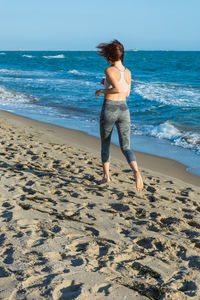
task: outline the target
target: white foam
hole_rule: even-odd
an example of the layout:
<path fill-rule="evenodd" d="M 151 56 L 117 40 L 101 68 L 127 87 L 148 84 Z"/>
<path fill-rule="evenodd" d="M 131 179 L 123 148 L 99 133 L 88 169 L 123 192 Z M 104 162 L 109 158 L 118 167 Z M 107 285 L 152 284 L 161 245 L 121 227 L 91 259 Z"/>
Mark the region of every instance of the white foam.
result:
<path fill-rule="evenodd" d="M 0 69 L 0 73 L 11 74 L 17 73 L 16 72 L 16 70 L 12 69 Z"/>
<path fill-rule="evenodd" d="M 61 58 L 65 58 L 65 57 L 62 53 L 61 55 L 49 56 L 43 56 L 43 58 L 50 59 Z"/>
<path fill-rule="evenodd" d="M 6 55 L 6 53 L 2 52 L 1 51 L 0 55 Z"/>
<path fill-rule="evenodd" d="M 146 128 L 146 133 L 149 135 L 156 137 L 160 139 L 163 138 L 168 139 L 172 139 L 176 138 L 180 136 L 180 134 L 179 130 L 174 127 L 173 125 L 168 122 L 165 122 L 165 123 L 155 126 L 152 125 Z"/>
<path fill-rule="evenodd" d="M 0 105 L 6 105 L 11 102 L 16 103 L 26 103 L 35 102 L 39 100 L 35 97 L 31 95 L 27 95 L 23 93 L 17 92 L 13 90 L 11 90 L 3 86 L 0 86 Z"/>
<path fill-rule="evenodd" d="M 200 153 L 200 134 L 198 133 L 185 132 L 180 130 L 168 121 L 158 125 L 146 125 L 139 129 L 134 129 L 134 133 L 140 135 L 145 135 L 155 137 L 159 139 L 165 139 L 169 140 L 172 144 L 193 150 L 198 153 Z"/>
<path fill-rule="evenodd" d="M 29 58 L 35 57 L 31 55 L 25 55 L 25 54 L 21 56 Z"/>
<path fill-rule="evenodd" d="M 30 86 L 34 86 L 35 88 L 35 84 L 37 84 L 37 88 L 39 88 L 39 86 L 43 86 L 47 87 L 47 83 L 49 86 L 48 90 L 49 89 L 57 90 L 64 90 L 64 88 L 68 89 L 72 87 L 72 86 L 77 89 L 80 85 L 85 87 L 88 86 L 92 87 L 96 87 L 96 83 L 94 83 L 91 81 L 82 80 L 78 79 L 69 79 L 65 78 L 65 79 L 56 79 L 53 77 L 48 76 L 50 77 L 43 76 L 42 78 L 38 78 L 18 77 L 20 78 L 15 77 L 11 77 L 1 76 L 0 74 L 0 80 L 5 86 L 7 82 L 16 82 L 18 85 L 18 82 L 25 84 L 26 84 L 26 87 Z"/>
<path fill-rule="evenodd" d="M 195 107 L 193 106 L 200 107 L 200 88 L 195 88 L 191 86 L 179 85 L 171 83 L 153 82 L 147 82 L 135 81 L 135 84 L 134 91 L 145 99 L 149 100 L 150 101 L 154 101 L 168 105 L 178 106 Z"/>
<path fill-rule="evenodd" d="M 30 77 L 34 76 L 49 77 L 54 77 L 56 73 L 57 72 L 45 71 L 39 71 L 29 70 L 13 69 L 2 69 L 4 68 L 0 69 L 0 74 L 11 75 L 9 74 L 13 75 L 13 74 L 17 76 L 32 76 Z"/>
<path fill-rule="evenodd" d="M 87 74 L 82 72 L 81 72 L 75 69 L 71 70 L 70 70 L 66 73 L 77 75 L 84 76 Z"/>

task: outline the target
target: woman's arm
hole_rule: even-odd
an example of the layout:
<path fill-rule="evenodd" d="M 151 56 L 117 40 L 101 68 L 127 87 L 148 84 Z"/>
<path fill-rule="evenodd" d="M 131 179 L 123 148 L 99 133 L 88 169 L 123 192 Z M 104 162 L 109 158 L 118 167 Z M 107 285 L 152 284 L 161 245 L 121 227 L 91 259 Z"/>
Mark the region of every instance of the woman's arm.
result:
<path fill-rule="evenodd" d="M 105 71 L 106 76 L 108 81 L 110 82 L 113 87 L 114 88 L 106 89 L 102 89 L 98 90 L 95 92 L 95 96 L 97 97 L 102 93 L 106 95 L 109 94 L 115 94 L 120 92 L 120 90 L 118 80 L 117 81 L 114 75 L 113 76 L 113 71 L 109 69 L 108 67 Z"/>

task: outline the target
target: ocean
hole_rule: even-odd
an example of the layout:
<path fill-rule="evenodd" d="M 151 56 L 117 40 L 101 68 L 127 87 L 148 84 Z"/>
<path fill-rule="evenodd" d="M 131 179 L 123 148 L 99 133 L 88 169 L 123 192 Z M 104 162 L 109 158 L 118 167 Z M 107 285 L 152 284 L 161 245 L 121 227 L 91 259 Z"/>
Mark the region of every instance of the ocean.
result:
<path fill-rule="evenodd" d="M 125 51 L 124 65 L 132 71 L 132 86 L 131 93 L 127 101 L 131 116 L 131 145 L 133 149 L 144 152 L 173 159 L 186 165 L 189 172 L 200 176 L 200 52 L 178 51 Z M 99 137 L 99 118 L 103 99 L 103 95 L 98 98 L 94 97 L 95 90 L 104 87 L 99 83 L 104 76 L 104 70 L 108 65 L 104 59 L 98 56 L 96 51 L 0 51 L 0 108 L 18 114 L 37 120 L 47 122 L 69 128 L 80 130 L 92 135 Z M 112 142 L 118 144 L 117 133 L 114 129 Z"/>

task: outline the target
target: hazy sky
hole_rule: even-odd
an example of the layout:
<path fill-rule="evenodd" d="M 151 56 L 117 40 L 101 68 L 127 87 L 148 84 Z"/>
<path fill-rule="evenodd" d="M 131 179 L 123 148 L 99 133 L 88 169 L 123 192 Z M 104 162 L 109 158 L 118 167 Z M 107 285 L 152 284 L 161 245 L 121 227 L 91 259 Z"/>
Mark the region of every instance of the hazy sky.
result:
<path fill-rule="evenodd" d="M 108 42 L 114 39 L 118 39 L 124 44 L 126 49 L 135 48 L 147 50 L 157 50 L 161 49 L 176 50 L 200 50 L 200 0 L 0 0 L 0 49 L 24 49 L 75 50 L 94 50 L 96 45 L 102 42 Z"/>

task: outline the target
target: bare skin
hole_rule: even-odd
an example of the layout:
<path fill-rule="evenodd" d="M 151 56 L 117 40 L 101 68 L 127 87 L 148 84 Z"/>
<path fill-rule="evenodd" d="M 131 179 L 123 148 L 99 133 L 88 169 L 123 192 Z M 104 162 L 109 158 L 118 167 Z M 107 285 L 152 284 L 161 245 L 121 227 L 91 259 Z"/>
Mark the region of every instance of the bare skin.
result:
<path fill-rule="evenodd" d="M 118 82 L 120 78 L 120 76 L 119 72 L 114 66 L 118 67 L 120 70 L 124 70 L 125 68 L 122 64 L 121 60 L 113 62 L 108 62 L 112 65 L 111 66 L 105 69 L 105 73 L 107 81 L 111 84 L 113 88 L 107 89 L 102 89 L 98 90 L 95 92 L 95 96 L 98 97 L 103 93 L 104 95 L 104 99 L 106 99 L 116 101 L 120 101 L 124 100 L 125 101 L 128 96 L 129 96 L 131 87 L 131 74 L 130 70 L 126 69 L 125 74 L 125 78 L 126 80 L 129 84 L 129 88 L 128 92 L 121 92 L 120 89 Z M 141 175 L 139 171 L 138 166 L 136 161 L 131 161 L 129 165 L 130 165 L 131 169 L 133 170 L 136 183 L 136 188 L 138 192 L 142 191 L 143 187 L 143 181 Z M 110 181 L 109 168 L 110 170 L 110 163 L 108 162 L 104 162 L 106 163 L 102 163 L 103 167 L 103 178 L 101 182 L 102 183 L 109 183 Z M 100 83 L 104 84 L 104 78 Z"/>
<path fill-rule="evenodd" d="M 136 183 L 136 188 L 138 192 L 141 192 L 143 188 L 143 181 L 140 173 L 138 169 L 137 163 L 136 161 L 132 161 L 131 163 L 130 161 L 130 166 L 134 173 L 134 175 Z M 104 164 L 103 162 L 103 174 L 104 172 L 103 178 L 100 183 L 102 184 L 105 183 L 109 183 L 110 181 L 110 176 L 109 172 L 110 164 L 109 162 L 105 162 Z"/>

